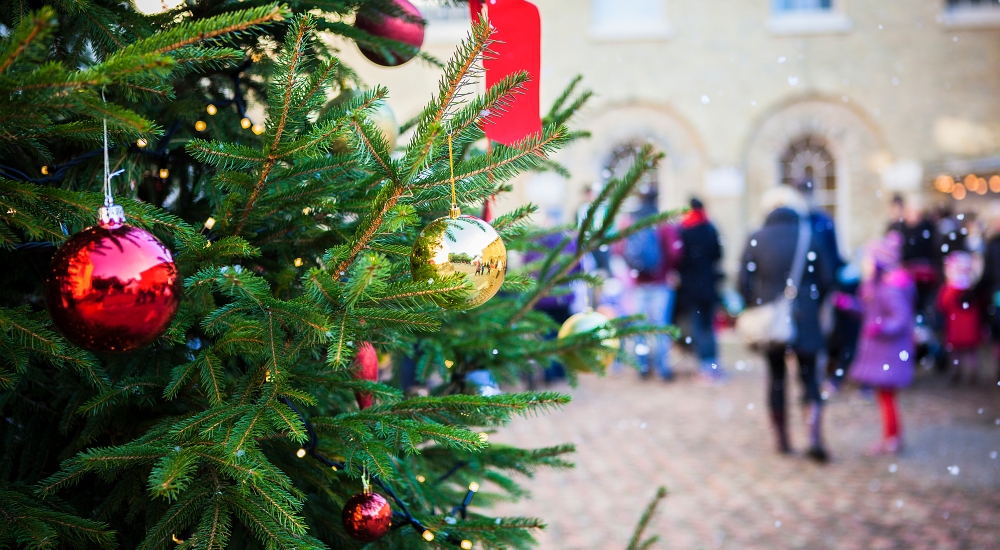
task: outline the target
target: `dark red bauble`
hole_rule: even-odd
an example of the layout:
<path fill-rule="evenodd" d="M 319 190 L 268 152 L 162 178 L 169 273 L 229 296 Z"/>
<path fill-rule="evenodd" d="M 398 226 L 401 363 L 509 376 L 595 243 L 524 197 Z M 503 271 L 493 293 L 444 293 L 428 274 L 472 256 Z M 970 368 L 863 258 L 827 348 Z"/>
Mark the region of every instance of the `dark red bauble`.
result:
<path fill-rule="evenodd" d="M 169 250 L 151 234 L 137 226 L 115 225 L 90 227 L 73 236 L 57 250 L 51 262 L 45 284 L 47 309 L 56 326 L 70 341 L 87 350 L 98 352 L 124 352 L 147 346 L 167 331 L 178 309 L 181 290 L 181 281 Z"/>
<path fill-rule="evenodd" d="M 396 5 L 407 17 L 382 16 L 378 13 L 371 13 L 363 10 L 358 13 L 355 22 L 355 27 L 375 36 L 400 42 L 418 48 L 422 45 L 424 38 L 424 26 L 420 12 L 407 0 L 393 0 Z M 378 50 L 358 45 L 364 56 L 374 63 L 384 66 L 397 66 L 407 62 L 414 57 L 415 53 L 396 50 L 390 50 L 392 55 L 389 59 Z"/>
<path fill-rule="evenodd" d="M 363 342 L 360 347 L 354 359 L 353 372 L 355 378 L 361 380 L 365 380 L 373 382 L 377 382 L 379 367 L 377 353 L 370 342 Z M 363 393 L 355 392 L 355 395 L 359 408 L 363 410 L 373 405 L 373 396 L 369 393 Z"/>
<path fill-rule="evenodd" d="M 379 539 L 387 533 L 391 526 L 392 512 L 390 505 L 384 497 L 376 493 L 359 493 L 350 498 L 345 505 L 342 514 L 343 525 L 348 535 L 355 540 L 363 542 L 371 542 Z"/>

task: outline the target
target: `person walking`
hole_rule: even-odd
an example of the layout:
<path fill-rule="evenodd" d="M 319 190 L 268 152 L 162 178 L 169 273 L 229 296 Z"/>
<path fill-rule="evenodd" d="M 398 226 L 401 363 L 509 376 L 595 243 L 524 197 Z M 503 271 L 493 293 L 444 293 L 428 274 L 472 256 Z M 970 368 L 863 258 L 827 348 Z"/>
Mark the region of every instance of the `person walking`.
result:
<path fill-rule="evenodd" d="M 676 228 L 670 223 L 662 223 L 657 226 L 646 228 L 628 237 L 624 243 L 623 256 L 635 279 L 634 297 L 638 312 L 643 314 L 650 323 L 661 326 L 672 323 L 676 294 L 678 244 Z M 639 362 L 641 375 L 648 378 L 651 374 L 653 365 L 661 378 L 668 381 L 673 379 L 673 371 L 670 363 L 671 337 L 665 333 L 650 336 L 641 335 L 636 337 L 635 352 Z M 656 192 L 649 192 L 640 196 L 640 206 L 632 215 L 633 223 L 658 213 Z"/>
<path fill-rule="evenodd" d="M 821 435 L 822 405 L 817 368 L 817 354 L 825 344 L 819 321 L 820 304 L 834 283 L 836 261 L 812 231 L 808 219 L 808 207 L 801 194 L 787 186 L 779 186 L 765 194 L 763 206 L 769 213 L 763 226 L 749 237 L 741 255 L 739 287 L 749 308 L 777 302 L 786 298 L 791 301 L 791 316 L 795 331 L 788 343 L 767 345 L 761 350 L 766 357 L 769 369 L 769 410 L 779 452 L 786 455 L 791 452 L 786 413 L 786 355 L 795 355 L 803 385 L 810 444 L 807 456 L 820 463 L 829 460 Z M 797 263 L 798 272 L 793 274 L 793 265 Z"/>
<path fill-rule="evenodd" d="M 678 308 L 690 317 L 692 343 L 697 351 L 700 362 L 699 376 L 702 382 L 714 384 L 724 381 L 724 374 L 719 364 L 714 324 L 715 311 L 720 299 L 718 284 L 722 276 L 717 264 L 722 259 L 722 250 L 717 229 L 708 218 L 702 202 L 696 198 L 690 200 L 690 209 L 681 221 L 680 246 L 681 253 L 678 269 L 680 283 L 678 290 Z"/>
<path fill-rule="evenodd" d="M 835 391 L 849 366 L 855 351 L 859 328 L 856 320 L 850 316 L 838 315 L 836 308 L 827 309 L 821 306 L 821 320 L 821 327 L 826 338 L 826 344 L 819 354 L 820 374 L 826 373 L 831 379 L 829 389 Z M 851 281 L 850 269 L 841 276 L 846 263 L 840 256 L 835 223 L 831 215 L 818 203 L 811 168 L 807 168 L 805 177 L 796 183 L 795 188 L 801 193 L 807 204 L 809 223 L 818 245 L 823 248 L 827 257 L 833 258 L 835 262 L 834 271 L 836 275 L 833 291 L 842 291 L 849 292 L 857 285 L 857 281 Z"/>

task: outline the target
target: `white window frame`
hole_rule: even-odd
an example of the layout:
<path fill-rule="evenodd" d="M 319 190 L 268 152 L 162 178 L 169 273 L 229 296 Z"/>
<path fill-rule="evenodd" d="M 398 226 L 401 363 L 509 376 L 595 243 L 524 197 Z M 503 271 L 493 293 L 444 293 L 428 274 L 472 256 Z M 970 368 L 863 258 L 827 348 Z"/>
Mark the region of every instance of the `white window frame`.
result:
<path fill-rule="evenodd" d="M 779 11 L 773 9 L 769 0 L 769 18 L 767 22 L 767 29 L 771 34 L 780 36 L 799 35 L 844 34 L 853 30 L 853 23 L 845 12 L 844 0 L 832 0 L 830 9 Z"/>
<path fill-rule="evenodd" d="M 425 44 L 443 44 L 450 45 L 460 43 L 469 34 L 471 27 L 471 19 L 468 5 L 453 5 L 443 6 L 435 0 L 411 0 L 415 7 L 420 11 L 427 23 L 425 29 Z M 445 10 L 457 15 L 464 11 L 464 17 L 440 18 L 435 16 Z"/>
<path fill-rule="evenodd" d="M 955 30 L 1000 29 L 1000 5 L 990 3 L 985 5 L 979 5 L 967 4 L 955 6 L 949 6 L 945 0 L 941 0 L 943 5 L 943 13 L 938 19 L 946 29 Z"/>
<path fill-rule="evenodd" d="M 656 0 L 661 4 L 662 16 L 658 19 L 650 19 L 646 18 L 637 20 L 612 22 L 600 20 L 598 9 L 594 2 L 608 2 L 612 4 L 626 1 L 628 0 L 589 0 L 589 15 L 590 19 L 589 32 L 589 37 L 593 40 L 600 42 L 624 42 L 668 40 L 676 34 L 676 30 L 669 22 L 667 14 L 666 0 Z"/>

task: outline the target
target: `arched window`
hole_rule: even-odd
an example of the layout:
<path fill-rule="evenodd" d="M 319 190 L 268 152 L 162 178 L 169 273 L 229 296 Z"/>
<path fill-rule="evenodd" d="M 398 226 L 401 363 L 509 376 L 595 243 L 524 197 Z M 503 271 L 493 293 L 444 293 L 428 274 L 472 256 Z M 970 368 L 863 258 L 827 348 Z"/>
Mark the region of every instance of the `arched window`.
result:
<path fill-rule="evenodd" d="M 632 166 L 643 145 L 642 141 L 630 141 L 621 144 L 612 151 L 603 167 L 599 187 L 603 188 L 606 183 L 612 179 L 624 177 Z M 637 187 L 638 192 L 645 194 L 658 189 L 658 181 L 655 169 L 646 173 Z"/>
<path fill-rule="evenodd" d="M 836 220 L 837 200 L 836 161 L 827 149 L 823 140 L 815 136 L 807 136 L 790 144 L 780 160 L 781 168 L 781 183 L 796 187 L 812 194 L 814 204 L 823 208 Z"/>

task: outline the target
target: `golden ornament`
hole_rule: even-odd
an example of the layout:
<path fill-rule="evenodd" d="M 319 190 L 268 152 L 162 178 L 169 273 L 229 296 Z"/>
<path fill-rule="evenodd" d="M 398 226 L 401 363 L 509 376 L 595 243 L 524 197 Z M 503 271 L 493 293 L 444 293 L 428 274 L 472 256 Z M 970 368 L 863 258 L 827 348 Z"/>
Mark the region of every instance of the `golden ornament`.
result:
<path fill-rule="evenodd" d="M 599 337 L 610 336 L 612 329 L 608 317 L 597 311 L 589 310 L 571 316 L 562 325 L 558 333 L 558 338 L 564 338 L 596 330 Z M 602 340 L 602 350 L 596 350 L 596 357 L 605 369 L 613 364 L 620 348 L 620 340 L 616 338 L 606 338 Z M 583 352 L 574 350 L 561 353 L 561 357 L 566 366 L 578 372 L 593 372 Z"/>
<path fill-rule="evenodd" d="M 435 282 L 457 273 L 465 274 L 474 285 L 474 289 L 466 300 L 453 303 L 441 303 L 442 306 L 460 309 L 470 309 L 480 306 L 494 296 L 502 285 L 507 269 L 507 253 L 502 239 L 489 223 L 473 216 L 464 215 L 456 217 L 442 217 L 428 224 L 416 239 L 411 255 L 411 270 L 413 281 Z"/>

